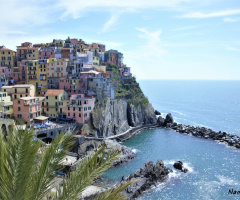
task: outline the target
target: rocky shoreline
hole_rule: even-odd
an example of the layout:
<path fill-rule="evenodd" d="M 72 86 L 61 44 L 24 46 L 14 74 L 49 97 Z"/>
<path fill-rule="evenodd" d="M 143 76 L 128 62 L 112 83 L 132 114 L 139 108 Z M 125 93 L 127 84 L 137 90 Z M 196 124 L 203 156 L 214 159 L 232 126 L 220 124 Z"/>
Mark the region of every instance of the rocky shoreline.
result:
<path fill-rule="evenodd" d="M 136 171 L 137 172 L 132 173 L 125 179 L 122 181 L 135 181 L 135 182 L 128 186 L 128 187 L 124 192 L 124 194 L 128 200 L 134 199 L 139 197 L 143 192 L 158 184 L 166 181 L 168 177 L 168 174 L 173 171 L 169 168 L 165 167 L 163 161 L 161 160 L 162 161 L 157 160 L 156 164 L 154 165 L 152 161 L 147 162 L 143 165 L 144 166 Z"/>
<path fill-rule="evenodd" d="M 218 131 L 213 131 L 212 129 L 204 127 L 197 127 L 188 125 L 184 125 L 179 123 L 174 122 L 173 119 L 172 115 L 169 113 L 166 117 L 165 119 L 161 116 L 158 117 L 158 121 L 157 122 L 159 127 L 163 127 L 170 128 L 176 131 L 177 132 L 186 134 L 198 137 L 200 138 L 209 139 L 224 143 L 230 146 L 237 147 L 235 148 L 240 148 L 240 137 L 236 135 L 228 134 L 226 132 Z"/>

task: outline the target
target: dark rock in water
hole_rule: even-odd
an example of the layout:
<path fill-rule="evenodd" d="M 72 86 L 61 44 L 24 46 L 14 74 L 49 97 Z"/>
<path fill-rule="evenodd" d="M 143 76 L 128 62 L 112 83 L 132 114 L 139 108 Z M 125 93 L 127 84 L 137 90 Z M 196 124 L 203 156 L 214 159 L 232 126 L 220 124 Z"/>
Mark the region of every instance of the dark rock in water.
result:
<path fill-rule="evenodd" d="M 174 168 L 175 168 L 185 173 L 189 171 L 188 170 L 187 168 L 183 168 L 183 162 L 181 161 L 177 161 L 173 164 Z"/>
<path fill-rule="evenodd" d="M 161 115 L 161 113 L 157 110 L 154 111 L 155 115 Z"/>
<path fill-rule="evenodd" d="M 158 127 L 159 126 L 161 126 L 159 127 L 164 126 L 165 119 L 161 116 L 159 116 L 157 120 Z"/>
<path fill-rule="evenodd" d="M 149 189 L 153 186 L 156 186 L 157 183 L 163 182 L 167 179 L 168 175 L 172 170 L 164 166 L 163 160 L 162 162 L 158 160 L 155 165 L 154 165 L 152 161 L 145 163 L 143 167 L 139 169 L 135 172 L 129 175 L 126 179 L 126 181 L 134 180 L 138 180 L 137 181 L 129 186 L 124 192 L 128 200 L 129 199 L 134 199 L 138 197 L 142 194 L 142 192 Z"/>
<path fill-rule="evenodd" d="M 165 119 L 164 125 L 165 123 L 165 125 L 169 123 L 172 124 L 174 121 L 172 116 L 171 113 L 168 113 Z"/>
<path fill-rule="evenodd" d="M 175 168 L 182 171 L 183 169 L 183 163 L 180 161 L 178 161 L 174 163 L 173 166 Z"/>
<path fill-rule="evenodd" d="M 186 169 L 185 167 L 182 171 L 182 172 L 187 173 L 188 171 L 187 167 Z"/>

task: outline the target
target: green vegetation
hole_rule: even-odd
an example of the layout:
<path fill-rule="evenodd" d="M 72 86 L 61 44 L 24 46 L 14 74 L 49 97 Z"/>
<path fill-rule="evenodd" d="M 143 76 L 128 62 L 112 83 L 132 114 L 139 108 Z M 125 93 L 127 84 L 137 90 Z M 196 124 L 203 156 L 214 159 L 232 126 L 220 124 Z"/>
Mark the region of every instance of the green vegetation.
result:
<path fill-rule="evenodd" d="M 84 189 L 88 186 L 107 169 L 111 166 L 114 160 L 118 158 L 119 151 L 110 151 L 105 158 L 105 146 L 101 147 L 95 154 L 89 156 L 81 161 L 74 171 L 64 177 L 62 186 L 54 186 L 56 174 L 55 175 L 56 170 L 61 170 L 61 164 L 71 144 L 72 136 L 62 133 L 56 137 L 50 145 L 46 146 L 39 140 L 33 140 L 34 132 L 31 130 L 26 129 L 23 133 L 16 130 L 10 131 L 9 132 L 6 138 L 0 133 L 0 200 L 40 200 L 44 199 L 61 200 L 67 200 L 78 199 Z M 121 199 L 125 198 L 119 193 L 132 183 L 126 183 L 115 189 L 111 189 L 97 197 L 97 199 L 105 200 L 109 199 Z M 54 187 L 55 191 L 51 191 Z"/>
<path fill-rule="evenodd" d="M 111 75 L 111 83 L 115 88 L 115 97 L 118 99 L 124 99 L 128 102 L 133 104 L 137 106 L 137 105 L 146 106 L 149 102 L 147 98 L 144 95 L 138 83 L 137 82 L 135 77 L 133 77 L 123 82 L 119 73 L 119 71 L 118 66 L 111 64 L 109 64 L 108 67 L 112 72 Z"/>

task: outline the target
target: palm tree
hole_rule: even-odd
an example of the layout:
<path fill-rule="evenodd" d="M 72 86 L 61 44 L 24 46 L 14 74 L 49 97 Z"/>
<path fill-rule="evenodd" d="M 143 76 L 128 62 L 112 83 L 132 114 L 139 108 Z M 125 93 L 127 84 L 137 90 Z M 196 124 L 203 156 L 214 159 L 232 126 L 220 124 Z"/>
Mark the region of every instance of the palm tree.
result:
<path fill-rule="evenodd" d="M 61 164 L 72 141 L 72 136 L 62 133 L 56 137 L 50 145 L 46 146 L 42 146 L 42 142 L 39 140 L 33 140 L 34 133 L 33 130 L 26 130 L 21 132 L 17 130 L 11 130 L 8 134 L 6 139 L 0 132 L 0 200 L 40 200 L 45 199 L 68 200 L 72 200 L 79 199 L 79 197 L 85 188 L 93 183 L 93 181 L 112 165 L 113 161 L 118 158 L 119 152 L 117 151 L 110 151 L 106 157 L 104 152 L 105 148 L 103 145 L 96 153 L 82 160 L 75 170 L 63 178 L 63 184 L 55 188 L 55 194 L 50 196 L 51 191 L 54 187 L 54 180 L 56 176 L 55 171 L 60 169 Z M 124 199 L 120 192 L 126 188 L 130 183 L 126 183 L 115 189 L 111 189 L 96 198 L 102 200 L 105 199 Z"/>

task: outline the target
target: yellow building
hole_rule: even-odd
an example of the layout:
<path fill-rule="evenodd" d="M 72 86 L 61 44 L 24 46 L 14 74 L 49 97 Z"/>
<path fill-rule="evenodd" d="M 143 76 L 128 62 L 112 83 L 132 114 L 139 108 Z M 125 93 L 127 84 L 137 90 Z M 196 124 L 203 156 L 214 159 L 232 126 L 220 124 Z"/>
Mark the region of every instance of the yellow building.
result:
<path fill-rule="evenodd" d="M 11 98 L 12 97 L 8 96 L 7 92 L 0 92 L 0 117 L 8 118 L 12 117 L 13 113 L 13 101 L 12 103 Z"/>
<path fill-rule="evenodd" d="M 3 67 L 10 67 L 12 68 L 17 66 L 16 56 L 16 52 L 12 50 L 8 49 L 4 47 L 5 48 L 0 49 L 0 66 Z"/>
<path fill-rule="evenodd" d="M 34 85 L 37 89 L 38 86 L 38 82 L 37 80 L 39 77 L 38 71 L 39 65 L 39 64 L 38 60 L 29 60 L 26 62 L 28 67 L 27 68 L 27 83 L 30 84 Z"/>
<path fill-rule="evenodd" d="M 62 59 L 50 58 L 48 63 L 47 64 L 47 77 L 66 77 L 68 73 L 67 72 L 67 68 L 69 60 L 70 59 Z"/>
<path fill-rule="evenodd" d="M 61 114 L 59 114 L 64 112 L 63 108 L 66 100 L 68 100 L 68 94 L 63 90 L 57 90 L 49 89 L 45 94 L 44 111 L 45 114 L 46 112 L 46 116 L 52 118 L 56 118 L 60 116 L 61 116 Z M 66 106 L 65 107 L 66 109 Z"/>
<path fill-rule="evenodd" d="M 97 56 L 93 56 L 93 65 L 99 65 L 99 57 Z"/>
<path fill-rule="evenodd" d="M 46 91 L 48 87 L 47 82 L 47 64 L 49 63 L 49 59 L 45 59 L 43 60 L 39 60 L 39 67 L 37 69 L 37 73 L 39 76 L 37 78 L 38 87 L 35 89 L 37 90 L 36 93 L 37 96 L 41 96 L 45 94 L 45 90 Z"/>
<path fill-rule="evenodd" d="M 38 59 L 39 52 L 39 48 L 37 47 L 28 47 L 27 52 L 27 59 L 30 60 L 34 60 Z"/>
<path fill-rule="evenodd" d="M 53 42 L 55 46 L 55 47 L 60 48 L 60 49 L 64 47 L 65 41 L 66 40 L 58 40 L 54 39 Z"/>

